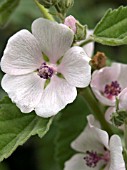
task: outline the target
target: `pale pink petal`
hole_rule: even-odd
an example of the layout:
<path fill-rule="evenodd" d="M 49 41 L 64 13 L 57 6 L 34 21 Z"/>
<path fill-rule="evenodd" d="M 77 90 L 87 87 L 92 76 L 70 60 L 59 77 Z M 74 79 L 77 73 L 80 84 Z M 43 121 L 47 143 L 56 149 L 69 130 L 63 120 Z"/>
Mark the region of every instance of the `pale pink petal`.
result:
<path fill-rule="evenodd" d="M 127 64 L 118 63 L 114 63 L 111 65 L 115 68 L 120 67 L 120 73 L 118 78 L 118 82 L 119 82 L 121 88 L 123 89 L 127 87 Z"/>
<path fill-rule="evenodd" d="M 90 42 L 92 43 L 88 43 L 87 45 L 83 46 L 83 48 L 88 56 L 91 57 L 92 57 L 94 50 L 94 42 Z M 87 34 L 86 38 L 87 38 L 91 35 L 93 34 L 93 30 L 87 30 Z"/>
<path fill-rule="evenodd" d="M 111 114 L 116 112 L 116 108 L 114 107 L 110 107 L 106 110 L 105 115 L 105 119 L 111 124 L 112 124 L 111 120 L 112 116 L 113 115 Z"/>
<path fill-rule="evenodd" d="M 73 149 L 74 149 L 77 151 L 86 153 L 84 152 L 88 151 L 96 151 L 98 153 L 103 153 L 104 151 L 104 144 L 108 149 L 108 136 L 106 132 L 99 129 L 100 127 L 100 126 L 99 122 L 95 120 L 95 118 L 91 115 L 90 115 L 86 118 L 88 119 L 88 123 L 89 123 L 82 133 L 76 138 L 77 139 L 73 141 L 71 145 Z M 94 127 L 93 125 L 94 123 Z"/>
<path fill-rule="evenodd" d="M 90 83 L 93 92 L 98 100 L 102 103 L 106 105 L 113 106 L 115 105 L 115 98 L 111 100 L 104 96 L 104 92 L 105 88 L 106 85 L 111 83 L 113 81 L 117 81 L 120 73 L 120 66 L 118 65 L 114 65 L 111 67 L 105 67 L 99 70 L 93 72 L 92 76 L 91 85 Z"/>
<path fill-rule="evenodd" d="M 84 161 L 85 154 L 75 154 L 72 158 L 65 163 L 65 165 L 64 170 L 91 170 L 91 169 L 95 170 L 99 170 L 102 166 L 101 162 L 100 164 L 99 162 L 96 167 L 92 168 L 87 166 L 85 160 Z"/>
<path fill-rule="evenodd" d="M 49 58 L 51 63 L 55 64 L 58 59 L 63 56 L 65 52 L 69 49 L 73 41 L 74 34 L 72 30 L 63 24 L 58 24 L 57 22 L 53 22 L 42 18 L 38 18 L 40 19 L 35 20 L 32 25 L 32 31 L 34 35 L 37 39 L 39 42 L 43 53 Z"/>
<path fill-rule="evenodd" d="M 81 152 L 86 153 L 86 151 L 94 151 L 98 153 L 103 153 L 104 151 L 104 145 L 100 142 L 100 138 L 99 140 L 98 137 L 95 131 L 96 130 L 91 129 L 88 125 L 81 134 L 73 141 L 71 145 L 74 150 Z"/>
<path fill-rule="evenodd" d="M 25 30 L 21 30 L 15 34 L 9 39 L 3 55 L 1 62 L 1 67 L 2 71 L 8 74 L 13 75 L 20 75 L 29 73 L 35 71 L 41 64 L 43 60 L 42 59 L 42 54 L 39 46 L 35 38 L 29 31 Z"/>
<path fill-rule="evenodd" d="M 117 135 L 113 135 L 110 140 L 110 157 L 111 159 L 110 166 L 109 170 L 126 170 L 125 165 L 125 164 L 122 153 L 123 150 L 121 140 L 119 136 Z"/>
<path fill-rule="evenodd" d="M 121 93 L 120 93 L 118 97 L 119 99 L 119 109 L 122 109 L 127 111 L 127 88 L 123 89 Z"/>
<path fill-rule="evenodd" d="M 103 130 L 100 129 L 100 127 L 99 122 L 95 119 L 93 115 L 88 115 L 90 116 L 87 116 L 89 126 L 93 131 L 96 135 L 97 140 L 98 138 L 99 143 L 103 144 L 103 146 L 104 146 L 108 149 L 109 149 L 109 145 L 108 147 L 109 141 L 109 137 L 107 132 Z"/>
<path fill-rule="evenodd" d="M 6 91 L 13 102 L 15 102 L 22 112 L 26 113 L 31 112 L 40 101 L 43 91 L 44 84 L 45 80 L 41 79 L 36 73 L 30 73 L 32 74 L 28 74 L 19 76 L 11 76 L 6 74 L 3 78 L 2 81 L 2 88 Z"/>
<path fill-rule="evenodd" d="M 64 24 L 74 31 L 75 34 L 76 32 L 76 24 L 77 20 L 72 16 L 71 15 L 67 17 L 66 16 L 64 23 Z"/>
<path fill-rule="evenodd" d="M 35 109 L 37 115 L 44 117 L 48 117 L 52 116 L 56 114 L 61 110 L 68 104 L 73 102 L 75 99 L 77 95 L 77 92 L 75 87 L 68 84 L 66 80 L 62 78 L 57 78 L 59 77 L 55 76 L 51 79 L 51 81 L 44 91 L 42 98 L 39 104 Z"/>
<path fill-rule="evenodd" d="M 91 78 L 91 66 L 89 64 L 90 59 L 86 54 L 83 49 L 83 48 L 74 46 L 76 47 L 74 47 L 70 48 L 65 54 L 63 58 L 61 63 L 58 68 L 58 72 L 61 72 L 64 76 L 65 78 L 69 83 L 70 84 L 77 87 L 85 87 L 89 85 Z"/>

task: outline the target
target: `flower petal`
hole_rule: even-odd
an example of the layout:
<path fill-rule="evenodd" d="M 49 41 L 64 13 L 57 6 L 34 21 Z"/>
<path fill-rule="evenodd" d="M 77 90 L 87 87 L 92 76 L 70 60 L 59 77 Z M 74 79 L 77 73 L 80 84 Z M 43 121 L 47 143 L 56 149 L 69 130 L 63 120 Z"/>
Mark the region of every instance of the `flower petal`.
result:
<path fill-rule="evenodd" d="M 96 151 L 98 153 L 103 153 L 104 151 L 104 147 L 105 145 L 107 149 L 108 147 L 108 134 L 104 131 L 103 131 L 98 128 L 95 128 L 98 127 L 100 127 L 99 122 L 95 120 L 93 116 L 91 115 L 89 115 L 88 118 L 88 123 L 89 123 L 82 133 L 77 137 L 79 138 L 75 138 L 77 139 L 73 141 L 71 145 L 73 149 L 75 149 L 77 151 L 86 153 L 84 152 L 89 151 Z M 94 127 L 93 124 L 96 126 L 97 127 Z"/>
<path fill-rule="evenodd" d="M 112 123 L 111 121 L 112 113 L 115 113 L 116 112 L 116 108 L 114 107 L 110 107 L 106 110 L 105 114 L 105 118 L 111 125 Z"/>
<path fill-rule="evenodd" d="M 96 120 L 95 119 L 93 115 L 89 115 L 88 117 L 87 115 L 88 123 L 91 129 L 93 129 L 93 131 L 95 131 L 96 136 L 99 141 L 108 149 L 110 147 L 108 145 L 109 141 L 109 137 L 107 132 L 103 130 L 100 129 L 100 125 L 98 121 Z"/>
<path fill-rule="evenodd" d="M 5 49 L 4 54 L 1 61 L 1 69 L 6 73 L 12 75 L 20 75 L 29 73 L 36 70 L 41 64 L 42 62 L 42 54 L 39 46 L 35 38 L 29 31 L 25 30 L 22 30 L 18 32 L 10 38 Z"/>
<path fill-rule="evenodd" d="M 71 158 L 71 159 L 66 162 L 65 161 L 65 165 L 64 170 L 92 170 L 90 169 L 99 170 L 100 169 L 102 165 L 100 164 L 102 163 L 98 163 L 96 167 L 92 168 L 87 166 L 85 160 L 84 161 L 85 154 L 77 154 L 75 155 Z"/>
<path fill-rule="evenodd" d="M 112 67 L 105 67 L 99 70 L 93 72 L 92 76 L 91 85 L 90 83 L 93 92 L 98 100 L 102 103 L 106 105 L 113 106 L 114 106 L 115 102 L 115 99 L 113 100 L 108 99 L 108 98 L 103 95 L 105 89 L 105 85 L 109 84 L 113 81 L 119 80 L 118 79 L 120 72 L 120 65 L 112 65 Z"/>
<path fill-rule="evenodd" d="M 6 74 L 3 78 L 2 81 L 2 88 L 7 92 L 9 96 L 12 100 L 12 101 L 16 103 L 16 104 L 20 109 L 22 112 L 27 113 L 32 111 L 39 102 L 41 98 L 43 90 L 44 84 L 44 80 L 42 80 L 38 75 L 37 77 L 36 73 L 32 73 L 32 74 L 23 75 L 19 76 L 11 76 Z"/>
<path fill-rule="evenodd" d="M 62 78 L 57 78 L 59 77 L 55 76 L 51 79 L 51 81 L 44 91 L 42 98 L 39 104 L 35 109 L 37 115 L 44 117 L 48 117 L 52 116 L 56 114 L 61 110 L 68 104 L 73 102 L 75 99 L 77 95 L 77 92 L 75 87 L 68 84 L 66 80 Z"/>
<path fill-rule="evenodd" d="M 111 161 L 109 170 L 126 170 L 125 165 L 125 164 L 122 153 L 123 150 L 121 140 L 119 136 L 117 135 L 113 135 L 110 140 L 110 153 Z"/>
<path fill-rule="evenodd" d="M 126 77 L 127 71 L 127 64 L 115 63 L 114 63 L 111 65 L 115 68 L 120 67 L 120 75 L 119 73 L 118 81 L 120 85 L 121 89 L 123 89 L 127 87 L 127 75 Z"/>
<path fill-rule="evenodd" d="M 64 56 L 61 63 L 58 68 L 58 72 L 61 72 L 64 76 L 65 78 L 69 83 L 70 84 L 77 87 L 85 87 L 89 85 L 91 78 L 91 66 L 89 64 L 90 59 L 86 54 L 83 49 L 84 48 L 78 47 L 73 47 L 67 51 Z"/>
<path fill-rule="evenodd" d="M 42 18 L 38 18 L 40 19 L 35 20 L 32 25 L 32 31 L 35 36 L 39 42 L 43 53 L 49 57 L 51 63 L 55 64 L 58 59 L 63 56 L 63 55 L 70 47 L 73 41 L 74 35 L 73 31 L 66 26 L 62 24 L 57 24 L 59 23 L 53 22 Z"/>
<path fill-rule="evenodd" d="M 125 88 L 125 90 L 124 88 L 118 96 L 119 100 L 119 109 L 122 109 L 127 111 L 127 88 Z"/>
<path fill-rule="evenodd" d="M 91 57 L 92 57 L 94 50 L 94 42 L 90 42 L 92 43 L 88 43 L 87 45 L 83 46 L 83 48 L 88 56 Z M 87 34 L 86 38 L 87 38 L 91 35 L 93 34 L 93 30 L 87 30 Z"/>

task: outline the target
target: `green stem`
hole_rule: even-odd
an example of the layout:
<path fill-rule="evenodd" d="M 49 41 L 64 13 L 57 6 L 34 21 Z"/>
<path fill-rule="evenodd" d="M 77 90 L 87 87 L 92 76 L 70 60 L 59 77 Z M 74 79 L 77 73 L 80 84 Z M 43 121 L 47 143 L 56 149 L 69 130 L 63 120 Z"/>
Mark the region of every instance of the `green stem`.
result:
<path fill-rule="evenodd" d="M 39 0 L 34 0 L 36 4 L 40 10 L 43 15 L 43 17 L 49 20 L 54 21 L 54 19 L 52 15 L 50 14 L 49 13 L 47 9 L 42 5 L 37 1 Z"/>
<path fill-rule="evenodd" d="M 102 113 L 101 108 L 100 110 L 99 104 L 93 94 L 90 88 L 88 87 L 84 89 L 83 90 L 80 94 L 84 97 L 85 101 L 88 106 L 90 111 L 99 121 L 102 127 L 102 129 L 106 130 L 110 136 L 114 134 L 115 133 L 119 134 L 120 133 L 119 130 L 118 130 L 110 125 L 105 119 L 104 117 L 104 113 Z"/>
<path fill-rule="evenodd" d="M 92 38 L 89 38 L 87 39 L 80 44 L 78 45 L 81 47 L 82 47 L 87 44 L 94 41 Z"/>

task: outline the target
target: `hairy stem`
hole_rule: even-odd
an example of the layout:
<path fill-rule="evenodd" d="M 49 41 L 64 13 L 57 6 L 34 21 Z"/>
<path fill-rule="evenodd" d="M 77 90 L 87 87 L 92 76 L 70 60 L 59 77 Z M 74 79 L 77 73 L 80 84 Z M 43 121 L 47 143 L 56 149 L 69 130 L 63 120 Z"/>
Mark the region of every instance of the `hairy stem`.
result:
<path fill-rule="evenodd" d="M 43 17 L 49 20 L 54 21 L 54 18 L 53 17 L 44 6 L 39 3 L 38 0 L 34 0 L 36 4 L 40 10 L 43 15 Z"/>
<path fill-rule="evenodd" d="M 89 38 L 85 40 L 80 44 L 78 45 L 81 47 L 82 47 L 87 44 L 94 41 L 93 40 L 92 38 Z"/>

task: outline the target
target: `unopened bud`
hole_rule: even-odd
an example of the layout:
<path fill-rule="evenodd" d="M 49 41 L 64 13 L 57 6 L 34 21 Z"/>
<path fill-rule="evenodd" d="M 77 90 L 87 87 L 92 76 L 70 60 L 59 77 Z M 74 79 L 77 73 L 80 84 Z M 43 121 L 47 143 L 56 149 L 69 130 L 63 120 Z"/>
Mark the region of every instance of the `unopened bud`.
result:
<path fill-rule="evenodd" d="M 100 52 L 97 52 L 90 62 L 91 65 L 94 70 L 102 68 L 106 66 L 106 60 L 107 58 L 104 53 Z"/>
<path fill-rule="evenodd" d="M 70 28 L 72 30 L 73 30 L 74 33 L 76 33 L 76 24 L 77 20 L 72 16 L 71 15 L 67 17 L 66 16 L 64 23 L 64 24 Z"/>
<path fill-rule="evenodd" d="M 72 7 L 74 4 L 74 0 L 60 0 L 58 4 L 59 8 L 61 9 L 61 13 L 64 14 L 66 13 L 68 9 Z"/>
<path fill-rule="evenodd" d="M 76 22 L 76 29 L 75 40 L 77 41 L 84 40 L 86 37 L 86 33 L 87 28 L 86 24 L 85 26 L 80 24 L 79 22 Z"/>
<path fill-rule="evenodd" d="M 87 27 L 80 24 L 78 20 L 76 20 L 73 16 L 69 15 L 71 16 L 66 17 L 64 23 L 64 24 L 70 28 L 72 31 L 73 29 L 73 31 L 75 34 L 75 40 L 78 41 L 82 40 L 86 38 L 86 31 Z"/>
<path fill-rule="evenodd" d="M 46 8 L 49 8 L 54 5 L 58 3 L 60 0 L 39 0 L 42 5 Z"/>

